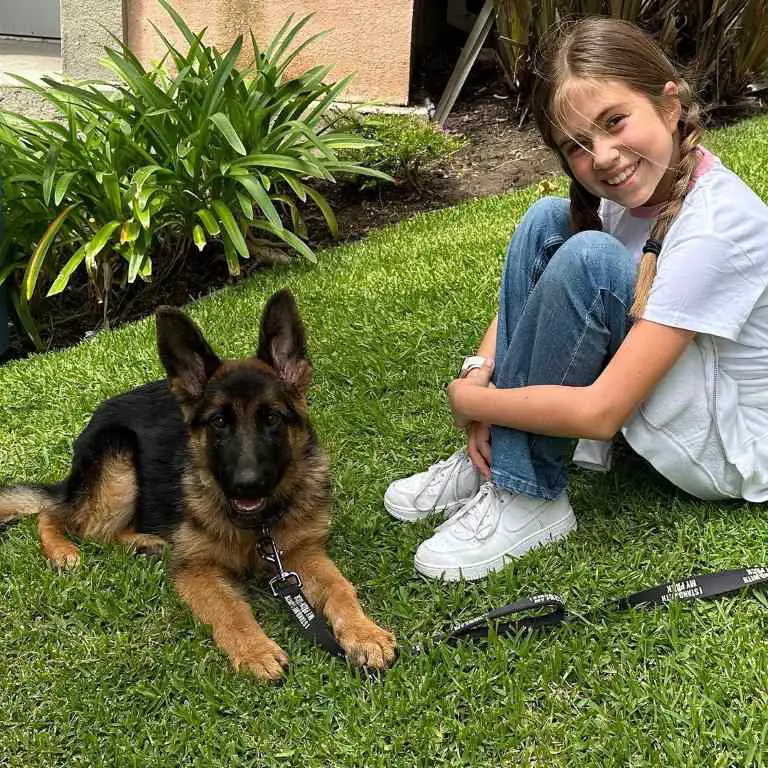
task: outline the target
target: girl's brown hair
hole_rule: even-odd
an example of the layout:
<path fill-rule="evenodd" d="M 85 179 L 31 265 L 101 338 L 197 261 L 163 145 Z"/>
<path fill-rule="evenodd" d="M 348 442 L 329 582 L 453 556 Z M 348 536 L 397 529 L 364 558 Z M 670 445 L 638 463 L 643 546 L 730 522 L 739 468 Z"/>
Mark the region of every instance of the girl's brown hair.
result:
<path fill-rule="evenodd" d="M 677 85 L 681 112 L 678 129 L 680 151 L 678 163 L 672 168 L 673 184 L 670 199 L 663 204 L 651 232 L 651 239 L 661 243 L 681 208 L 696 168 L 697 160 L 695 149 L 700 142 L 702 130 L 697 105 L 691 88 L 654 40 L 639 28 L 628 22 L 607 18 L 589 17 L 559 24 L 548 33 L 542 41 L 536 63 L 536 80 L 533 96 L 533 113 L 540 132 L 546 144 L 557 153 L 570 180 L 571 217 L 574 230 L 603 229 L 598 213 L 600 200 L 576 181 L 554 139 L 554 128 L 561 125 L 567 97 L 564 86 L 575 79 L 587 81 L 601 80 L 619 82 L 648 97 L 660 113 L 669 108 L 669 97 L 664 94 L 664 85 L 671 81 Z M 639 316 L 645 306 L 656 272 L 657 254 L 650 249 L 644 252 L 639 267 L 631 316 Z"/>

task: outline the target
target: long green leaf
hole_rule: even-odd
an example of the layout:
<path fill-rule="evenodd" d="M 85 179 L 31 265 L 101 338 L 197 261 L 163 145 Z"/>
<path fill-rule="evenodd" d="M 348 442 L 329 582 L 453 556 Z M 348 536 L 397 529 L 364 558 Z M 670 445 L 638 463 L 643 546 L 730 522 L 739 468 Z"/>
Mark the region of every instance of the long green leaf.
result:
<path fill-rule="evenodd" d="M 235 176 L 235 179 L 248 191 L 252 198 L 258 205 L 263 214 L 272 225 L 278 228 L 282 228 L 283 226 L 281 219 L 268 193 L 255 177 L 251 176 Z"/>
<path fill-rule="evenodd" d="M 327 113 L 328 109 L 337 99 L 340 93 L 344 91 L 353 78 L 353 75 L 348 75 L 327 89 L 324 96 L 316 100 L 314 106 L 307 115 L 304 115 L 303 120 L 309 125 L 314 126 L 315 122 L 319 120 Z"/>
<path fill-rule="evenodd" d="M 135 198 L 131 203 L 134 216 L 139 222 L 141 226 L 144 230 L 148 230 L 151 222 L 151 215 L 148 208 L 140 208 Z"/>
<path fill-rule="evenodd" d="M 246 149 L 227 115 L 222 112 L 218 112 L 209 118 L 216 126 L 222 135 L 227 141 L 233 149 L 241 155 L 247 155 Z"/>
<path fill-rule="evenodd" d="M 122 244 L 135 242 L 141 233 L 141 226 L 135 218 L 131 218 L 122 223 L 119 241 Z"/>
<path fill-rule="evenodd" d="M 221 229 L 217 221 L 208 209 L 201 209 L 195 212 L 196 214 L 203 224 L 209 234 L 214 237 L 220 234 Z"/>
<path fill-rule="evenodd" d="M 257 222 L 251 225 L 254 228 L 266 231 L 285 242 L 311 262 L 316 263 L 317 257 L 307 245 L 291 231 L 286 229 L 278 230 L 267 222 Z"/>
<path fill-rule="evenodd" d="M 304 158 L 300 159 L 284 155 L 274 154 L 252 154 L 232 164 L 232 168 L 242 168 L 251 169 L 256 166 L 293 171 L 300 174 L 312 175 L 324 178 L 328 175 L 316 164 L 308 161 Z"/>
<path fill-rule="evenodd" d="M 87 243 L 76 250 L 58 274 L 47 294 L 49 296 L 53 296 L 59 294 L 67 285 L 71 276 L 78 266 L 82 263 L 86 256 L 88 245 Z"/>
<path fill-rule="evenodd" d="M 337 219 L 331 207 L 323 195 L 310 186 L 306 186 L 306 193 L 310 196 L 324 216 L 330 232 L 334 239 L 339 239 L 339 229 Z"/>
<path fill-rule="evenodd" d="M 24 329 L 32 341 L 37 351 L 43 351 L 44 347 L 43 343 L 29 307 L 28 300 L 20 293 L 16 291 L 11 291 L 10 295 L 14 309 Z"/>
<path fill-rule="evenodd" d="M 143 262 L 146 257 L 146 253 L 142 250 L 138 250 L 134 249 L 131 253 L 129 260 L 128 283 L 133 284 L 140 273 Z"/>
<path fill-rule="evenodd" d="M 54 192 L 54 205 L 58 206 L 65 196 L 73 179 L 78 176 L 78 172 L 73 171 L 62 174 L 56 184 Z"/>
<path fill-rule="evenodd" d="M 162 166 L 155 164 L 144 166 L 135 171 L 131 179 L 131 185 L 135 185 L 138 191 L 140 191 L 142 187 L 151 176 L 160 171 L 166 170 Z"/>
<path fill-rule="evenodd" d="M 145 185 L 135 197 L 136 203 L 139 209 L 142 210 L 146 209 L 150 199 L 159 188 L 153 185 Z"/>
<path fill-rule="evenodd" d="M 282 75 L 294 59 L 307 47 L 319 40 L 327 36 L 329 30 L 324 30 L 311 36 L 306 39 L 292 51 L 290 55 L 281 61 L 277 72 Z"/>
<path fill-rule="evenodd" d="M 244 217 L 247 222 L 250 222 L 254 220 L 254 205 L 252 199 L 242 192 L 238 190 L 236 194 L 237 199 Z"/>
<path fill-rule="evenodd" d="M 187 25 L 182 16 L 179 15 L 171 4 L 165 0 L 158 0 L 159 3 L 163 8 L 172 18 L 176 26 L 182 33 L 187 40 L 191 45 L 197 38 Z"/>
<path fill-rule="evenodd" d="M 58 92 L 70 95 L 79 101 L 90 110 L 96 112 L 98 109 L 110 111 L 117 111 L 121 106 L 119 102 L 115 102 L 99 91 L 92 91 L 65 83 L 57 81 L 51 78 L 43 77 L 42 81 L 48 85 L 48 89 L 39 89 L 50 94 L 51 98 Z M 121 112 L 122 116 L 127 116 L 127 112 Z"/>
<path fill-rule="evenodd" d="M 325 145 L 334 149 L 359 150 L 380 146 L 381 142 L 353 134 L 345 133 L 327 134 L 322 136 L 322 140 Z"/>
<path fill-rule="evenodd" d="M 273 37 L 268 47 L 264 53 L 263 57 L 265 61 L 270 62 L 274 60 L 274 54 L 277 48 L 281 43 L 283 37 L 292 24 L 295 15 L 291 13 L 278 31 Z M 303 23 L 305 24 L 309 17 L 307 17 Z"/>
<path fill-rule="evenodd" d="M 121 190 L 117 179 L 117 175 L 113 172 L 103 174 L 103 180 L 104 190 L 112 208 L 112 215 L 120 217 L 123 212 Z"/>
<path fill-rule="evenodd" d="M 58 158 L 58 148 L 54 146 L 47 152 L 46 162 L 43 171 L 42 182 L 43 200 L 47 207 L 49 205 L 52 197 L 55 178 L 55 174 Z"/>
<path fill-rule="evenodd" d="M 66 208 L 52 221 L 34 251 L 26 269 L 23 280 L 23 285 L 24 295 L 27 301 L 33 296 L 36 285 L 42 265 L 49 250 L 55 238 L 64 222 L 72 211 L 76 208 L 78 204 L 72 204 Z"/>
<path fill-rule="evenodd" d="M 280 173 L 279 175 L 289 186 L 300 201 L 305 202 L 306 200 L 308 187 L 301 182 L 300 180 L 293 177 L 289 174 Z"/>
<path fill-rule="evenodd" d="M 275 65 L 279 63 L 283 55 L 298 34 L 303 28 L 312 18 L 314 14 L 310 14 L 304 17 L 291 28 L 282 39 L 283 32 L 293 19 L 293 13 L 288 19 L 277 35 L 264 56 Z"/>
<path fill-rule="evenodd" d="M 207 243 L 207 239 L 204 232 L 203 227 L 198 224 L 193 227 L 193 241 L 198 249 L 201 253 L 205 247 Z"/>
<path fill-rule="evenodd" d="M 341 161 L 327 165 L 327 170 L 331 172 L 360 175 L 367 176 L 391 182 L 395 180 L 389 175 L 379 170 L 362 166 L 349 162 Z"/>
<path fill-rule="evenodd" d="M 242 48 L 242 35 L 236 39 L 228 53 L 215 73 L 213 78 L 208 85 L 205 96 L 198 119 L 198 125 L 201 126 L 206 122 L 212 113 L 214 104 L 218 103 L 222 96 L 224 84 L 230 75 Z"/>
<path fill-rule="evenodd" d="M 229 274 L 234 277 L 240 274 L 240 266 L 236 251 L 235 250 L 230 239 L 224 236 L 223 242 Z"/>
<path fill-rule="evenodd" d="M 223 201 L 217 200 L 212 202 L 212 206 L 216 212 L 226 234 L 239 254 L 244 258 L 248 258 L 249 254 L 244 237 L 229 207 Z"/>
<path fill-rule="evenodd" d="M 95 269 L 96 265 L 96 258 L 103 249 L 116 229 L 120 226 L 121 222 L 114 220 L 103 225 L 86 245 L 85 259 L 89 269 Z"/>

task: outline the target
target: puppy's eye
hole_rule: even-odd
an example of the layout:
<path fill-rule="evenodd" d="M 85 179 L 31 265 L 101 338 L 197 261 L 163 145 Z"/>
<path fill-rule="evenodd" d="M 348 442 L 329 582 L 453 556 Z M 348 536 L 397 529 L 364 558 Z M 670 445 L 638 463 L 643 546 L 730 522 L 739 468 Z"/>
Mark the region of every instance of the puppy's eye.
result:
<path fill-rule="evenodd" d="M 217 413 L 209 419 L 209 424 L 215 429 L 222 429 L 227 426 L 227 422 L 223 414 Z"/>
<path fill-rule="evenodd" d="M 263 423 L 268 426 L 274 426 L 278 424 L 281 420 L 281 416 L 278 412 L 274 411 L 269 411 L 264 414 L 263 419 Z"/>

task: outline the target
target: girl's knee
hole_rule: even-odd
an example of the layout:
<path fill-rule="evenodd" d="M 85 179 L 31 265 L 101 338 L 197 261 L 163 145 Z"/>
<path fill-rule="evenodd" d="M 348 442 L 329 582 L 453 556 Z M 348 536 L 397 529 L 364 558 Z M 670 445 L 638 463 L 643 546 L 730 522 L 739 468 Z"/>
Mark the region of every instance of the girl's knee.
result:
<path fill-rule="evenodd" d="M 515 274 L 521 269 L 527 274 L 533 275 L 533 282 L 545 266 L 554 251 L 572 236 L 569 201 L 562 198 L 546 197 L 538 200 L 531 205 L 514 231 L 507 249 L 507 259 L 504 270 L 505 274 Z"/>
<path fill-rule="evenodd" d="M 550 196 L 538 199 L 527 209 L 521 224 L 537 227 L 553 228 L 566 234 L 570 234 L 571 230 L 570 209 L 570 203 L 566 198 Z"/>
<path fill-rule="evenodd" d="M 586 230 L 573 235 L 565 242 L 560 250 L 562 257 L 572 263 L 590 267 L 605 266 L 609 268 L 630 263 L 635 263 L 625 245 L 612 235 L 601 231 L 591 230 Z"/>
<path fill-rule="evenodd" d="M 561 280 L 569 280 L 578 275 L 589 276 L 608 284 L 623 284 L 634 285 L 637 265 L 635 259 L 623 244 L 613 236 L 600 231 L 590 230 L 576 233 L 564 243 L 553 258 L 548 270 L 553 278 L 557 274 Z"/>

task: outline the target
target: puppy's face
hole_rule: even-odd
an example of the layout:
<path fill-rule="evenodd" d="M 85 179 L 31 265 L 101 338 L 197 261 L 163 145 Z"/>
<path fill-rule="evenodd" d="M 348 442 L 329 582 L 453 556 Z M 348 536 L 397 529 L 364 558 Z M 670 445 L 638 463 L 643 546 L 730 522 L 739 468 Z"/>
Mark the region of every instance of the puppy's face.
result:
<path fill-rule="evenodd" d="M 242 528 L 260 524 L 267 513 L 275 514 L 280 485 L 296 458 L 296 448 L 307 425 L 292 394 L 272 369 L 257 359 L 224 363 L 208 383 L 203 397 L 195 409 L 190 425 L 191 431 L 204 446 L 207 466 L 228 500 L 231 521 Z"/>
<path fill-rule="evenodd" d="M 309 434 L 306 413 L 306 391 L 310 381 L 311 365 L 306 354 L 303 327 L 291 294 L 284 290 L 270 299 L 262 317 L 258 353 L 252 358 L 221 362 L 194 324 L 179 310 L 163 309 L 158 312 L 157 322 L 160 357 L 168 373 L 171 388 L 178 398 L 190 430 L 190 446 L 197 455 L 197 464 L 206 468 L 227 500 L 227 515 L 232 523 L 243 528 L 256 528 L 281 515 L 281 485 L 288 482 L 293 464 L 299 460 Z"/>

